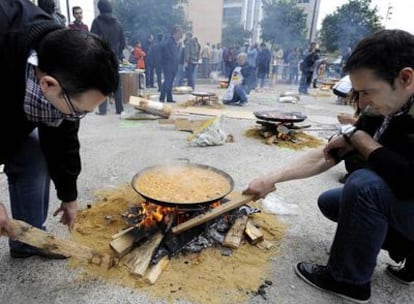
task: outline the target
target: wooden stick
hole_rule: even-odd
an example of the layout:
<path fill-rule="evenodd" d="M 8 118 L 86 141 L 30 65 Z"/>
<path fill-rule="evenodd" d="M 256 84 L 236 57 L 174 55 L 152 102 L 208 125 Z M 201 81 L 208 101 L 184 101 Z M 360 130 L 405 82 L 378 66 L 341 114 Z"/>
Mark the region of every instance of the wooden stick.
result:
<path fill-rule="evenodd" d="M 150 266 L 145 276 L 145 280 L 147 283 L 154 284 L 158 278 L 168 265 L 170 261 L 168 257 L 169 256 L 164 256 L 157 264 Z"/>
<path fill-rule="evenodd" d="M 243 205 L 249 202 L 253 199 L 254 195 L 244 195 L 240 193 L 236 192 L 232 192 L 228 197 L 230 201 L 219 206 L 204 214 L 202 214 L 172 228 L 172 233 L 176 234 L 180 233 L 197 226 L 207 222 L 227 212 Z"/>
<path fill-rule="evenodd" d="M 30 245 L 40 249 L 48 253 L 59 254 L 68 257 L 74 258 L 80 261 L 87 262 L 92 264 L 99 265 L 109 268 L 113 267 L 116 263 L 114 257 L 104 253 L 99 252 L 91 248 L 74 242 L 70 240 L 62 239 L 52 234 L 32 226 L 25 222 L 17 220 L 11 219 L 11 224 L 17 236 L 16 240 Z"/>
<path fill-rule="evenodd" d="M 151 259 L 154 253 L 163 239 L 163 235 L 159 232 L 159 233 L 155 234 L 152 238 L 148 240 L 142 245 L 136 248 L 129 254 L 126 257 L 125 265 L 130 269 L 131 273 L 138 275 L 139 277 L 143 277 L 151 261 Z"/>
<path fill-rule="evenodd" d="M 264 240 L 263 233 L 249 220 L 247 223 L 246 227 L 245 232 L 251 244 L 256 244 Z"/>
<path fill-rule="evenodd" d="M 241 242 L 246 226 L 248 219 L 248 218 L 245 214 L 241 217 L 237 218 L 235 222 L 226 235 L 223 242 L 223 245 L 227 247 L 234 248 L 234 249 L 238 248 Z"/>
<path fill-rule="evenodd" d="M 122 236 L 132 230 L 136 228 L 137 227 L 129 227 L 129 228 L 122 230 L 119 232 L 113 235 L 112 235 L 111 239 L 112 237 L 112 240 L 116 239 Z"/>
<path fill-rule="evenodd" d="M 120 258 L 127 254 L 132 248 L 134 244 L 135 240 L 135 237 L 129 232 L 115 239 L 110 242 L 110 246 L 115 252 L 118 258 Z"/>

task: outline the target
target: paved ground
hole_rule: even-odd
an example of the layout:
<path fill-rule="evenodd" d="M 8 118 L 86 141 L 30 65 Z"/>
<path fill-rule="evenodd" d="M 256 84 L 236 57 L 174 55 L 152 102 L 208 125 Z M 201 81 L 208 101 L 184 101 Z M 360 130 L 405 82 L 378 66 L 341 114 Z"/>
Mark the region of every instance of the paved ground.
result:
<path fill-rule="evenodd" d="M 80 135 L 83 170 L 79 180 L 80 204 L 83 209 L 92 198 L 92 191 L 129 182 L 135 173 L 147 166 L 174 161 L 179 158 L 186 158 L 195 163 L 203 163 L 217 167 L 229 173 L 235 180 L 236 189 L 242 190 L 252 178 L 269 171 L 280 167 L 304 153 L 262 144 L 254 139 L 243 136 L 244 131 L 256 123 L 252 120 L 225 119 L 222 127 L 225 132 L 233 134 L 236 143 L 215 147 L 201 148 L 190 148 L 186 141 L 187 133 L 175 131 L 170 125 L 159 125 L 157 121 L 121 121 L 112 108 L 108 116 L 89 115 L 82 122 Z M 328 256 L 327 252 L 336 227 L 321 215 L 316 205 L 316 199 L 322 191 L 340 185 L 337 181 L 345 169 L 340 165 L 330 171 L 310 179 L 290 182 L 278 185 L 278 194 L 290 202 L 299 205 L 299 214 L 295 216 L 283 216 L 290 228 L 283 243 L 281 255 L 273 260 L 272 275 L 277 284 L 267 290 L 269 297 L 266 303 L 319 303 L 343 303 L 338 298 L 325 294 L 305 285 L 293 272 L 293 265 L 302 260 L 326 263 Z M 80 281 L 72 270 L 67 269 L 64 261 L 46 262 L 36 258 L 19 261 L 13 260 L 9 257 L 6 239 L 0 238 L 0 303 L 24 303 L 63 303 L 67 304 L 92 303 L 151 303 L 144 295 L 136 291 L 95 281 Z M 297 104 L 277 103 L 279 92 L 297 88 L 277 85 L 275 89 L 251 94 L 249 103 L 243 110 L 279 109 L 300 111 L 309 116 L 308 122 L 315 128 L 332 128 L 336 126 L 336 115 L 340 112 L 353 112 L 349 107 L 335 104 L 335 97 L 320 91 L 313 92 L 315 96 L 304 96 Z M 383 273 L 386 264 L 391 262 L 385 254 L 381 254 L 373 279 L 371 303 L 395 304 L 414 303 L 413 289 L 394 282 Z M 66 229 L 57 223 L 55 218 L 49 217 L 47 224 L 50 231 L 64 237 L 68 236 Z M 0 200 L 8 205 L 5 176 L 0 173 Z M 222 95 L 224 90 L 216 89 L 217 84 L 198 85 L 198 90 L 215 90 Z M 51 213 L 59 204 L 52 190 Z M 316 131 L 312 133 L 327 139 L 331 131 Z M 260 297 L 250 299 L 247 303 L 265 303 Z M 187 99 L 189 95 L 181 95 L 176 98 L 179 102 Z"/>

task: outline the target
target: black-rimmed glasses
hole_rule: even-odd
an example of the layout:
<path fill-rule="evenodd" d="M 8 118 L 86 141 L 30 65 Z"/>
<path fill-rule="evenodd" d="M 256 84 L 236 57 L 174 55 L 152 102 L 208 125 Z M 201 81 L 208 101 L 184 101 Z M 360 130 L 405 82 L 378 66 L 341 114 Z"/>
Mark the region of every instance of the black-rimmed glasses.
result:
<path fill-rule="evenodd" d="M 63 94 L 63 97 L 67 106 L 71 113 L 69 114 L 65 114 L 65 119 L 72 120 L 79 120 L 86 116 L 89 112 L 90 111 L 80 111 L 76 110 L 68 94 L 66 89 L 61 85 L 62 90 Z"/>

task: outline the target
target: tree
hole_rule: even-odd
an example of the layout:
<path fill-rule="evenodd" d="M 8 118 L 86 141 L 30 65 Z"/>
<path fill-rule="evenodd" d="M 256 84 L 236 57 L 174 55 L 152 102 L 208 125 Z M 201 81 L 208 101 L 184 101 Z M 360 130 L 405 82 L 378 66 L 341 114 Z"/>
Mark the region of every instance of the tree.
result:
<path fill-rule="evenodd" d="M 152 34 L 155 35 L 159 33 L 168 34 L 174 25 L 178 25 L 182 26 L 184 30 L 188 29 L 188 25 L 185 21 L 184 11 L 181 5 L 177 5 L 180 3 L 187 2 L 182 0 L 159 0 L 155 1 L 141 0 L 119 0 L 115 1 L 112 1 L 114 13 L 122 24 L 127 38 L 130 44 L 135 44 L 136 41 L 143 41 L 148 34 Z"/>
<path fill-rule="evenodd" d="M 248 40 L 251 36 L 251 32 L 248 31 L 244 29 L 243 25 L 236 22 L 233 22 L 226 24 L 222 31 L 222 43 L 224 46 L 228 46 L 239 45 L 239 46 L 244 45 L 244 43 L 248 41 Z"/>
<path fill-rule="evenodd" d="M 297 6 L 297 1 L 287 0 L 263 0 L 263 6 L 264 16 L 261 23 L 262 33 L 262 39 L 277 45 L 283 49 L 287 50 L 303 46 L 306 42 L 306 35 L 307 31 L 306 22 L 307 17 L 303 9 Z"/>
<path fill-rule="evenodd" d="M 380 22 L 380 19 L 377 8 L 370 8 L 371 4 L 371 0 L 350 0 L 348 3 L 341 6 L 333 13 L 324 18 L 320 32 L 320 37 L 321 45 L 325 47 L 328 52 L 334 52 L 338 50 L 342 50 L 349 46 L 352 48 L 363 38 L 383 28 Z"/>

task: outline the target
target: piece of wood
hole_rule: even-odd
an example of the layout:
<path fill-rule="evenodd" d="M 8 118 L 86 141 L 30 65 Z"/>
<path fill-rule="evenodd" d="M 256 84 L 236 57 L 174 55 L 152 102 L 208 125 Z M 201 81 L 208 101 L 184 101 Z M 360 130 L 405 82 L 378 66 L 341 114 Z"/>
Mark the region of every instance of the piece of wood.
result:
<path fill-rule="evenodd" d="M 273 243 L 265 239 L 261 241 L 254 245 L 257 247 L 261 249 L 262 250 L 267 250 L 271 249 L 274 245 Z"/>
<path fill-rule="evenodd" d="M 205 119 L 197 120 L 193 120 L 182 118 L 177 118 L 175 121 L 175 126 L 176 130 L 181 131 L 186 131 L 193 132 L 201 127 L 201 126 L 209 120 Z"/>
<path fill-rule="evenodd" d="M 66 240 L 38 228 L 34 227 L 27 223 L 22 221 L 11 219 L 10 222 L 17 236 L 15 240 L 25 243 L 40 249 L 47 253 L 59 254 L 69 258 L 74 258 L 80 261 L 102 266 L 109 268 L 113 267 L 116 263 L 115 258 L 107 254 L 99 252 L 93 249 L 70 240 Z M 5 234 L 3 231 L 1 235 Z"/>
<path fill-rule="evenodd" d="M 265 139 L 265 143 L 269 145 L 272 145 L 277 138 L 277 135 L 273 135 Z"/>
<path fill-rule="evenodd" d="M 135 237 L 129 232 L 115 239 L 110 242 L 110 247 L 114 250 L 117 257 L 120 258 L 127 254 L 132 248 L 134 244 L 135 240 Z"/>
<path fill-rule="evenodd" d="M 231 199 L 227 203 L 223 203 L 223 204 L 203 214 L 201 214 L 191 219 L 172 228 L 172 233 L 176 234 L 180 233 L 197 226 L 207 222 L 227 212 L 243 205 L 249 202 L 253 199 L 254 195 L 244 195 L 239 192 L 233 192 L 225 198 Z"/>
<path fill-rule="evenodd" d="M 263 234 L 252 222 L 250 219 L 247 223 L 246 227 L 245 232 L 251 244 L 256 244 L 263 240 L 264 239 Z"/>
<path fill-rule="evenodd" d="M 150 284 L 154 284 L 161 274 L 165 269 L 168 265 L 170 261 L 168 257 L 169 256 L 164 256 L 157 264 L 150 266 L 145 275 L 145 281 Z"/>
<path fill-rule="evenodd" d="M 143 277 L 151 261 L 152 256 L 157 249 L 163 239 L 163 235 L 159 232 L 150 239 L 145 242 L 140 246 L 131 251 L 131 253 L 126 256 L 125 265 L 129 268 L 131 273 L 136 275 L 140 277 Z"/>
<path fill-rule="evenodd" d="M 112 235 L 111 239 L 112 237 L 112 240 L 116 239 L 122 236 L 132 230 L 136 228 L 137 227 L 130 227 L 125 229 L 124 229 L 117 233 L 113 235 Z"/>
<path fill-rule="evenodd" d="M 241 217 L 237 218 L 235 222 L 231 228 L 230 228 L 225 237 L 223 242 L 223 246 L 235 249 L 239 247 L 244 234 L 244 233 L 248 219 L 248 218 L 245 214 Z"/>

